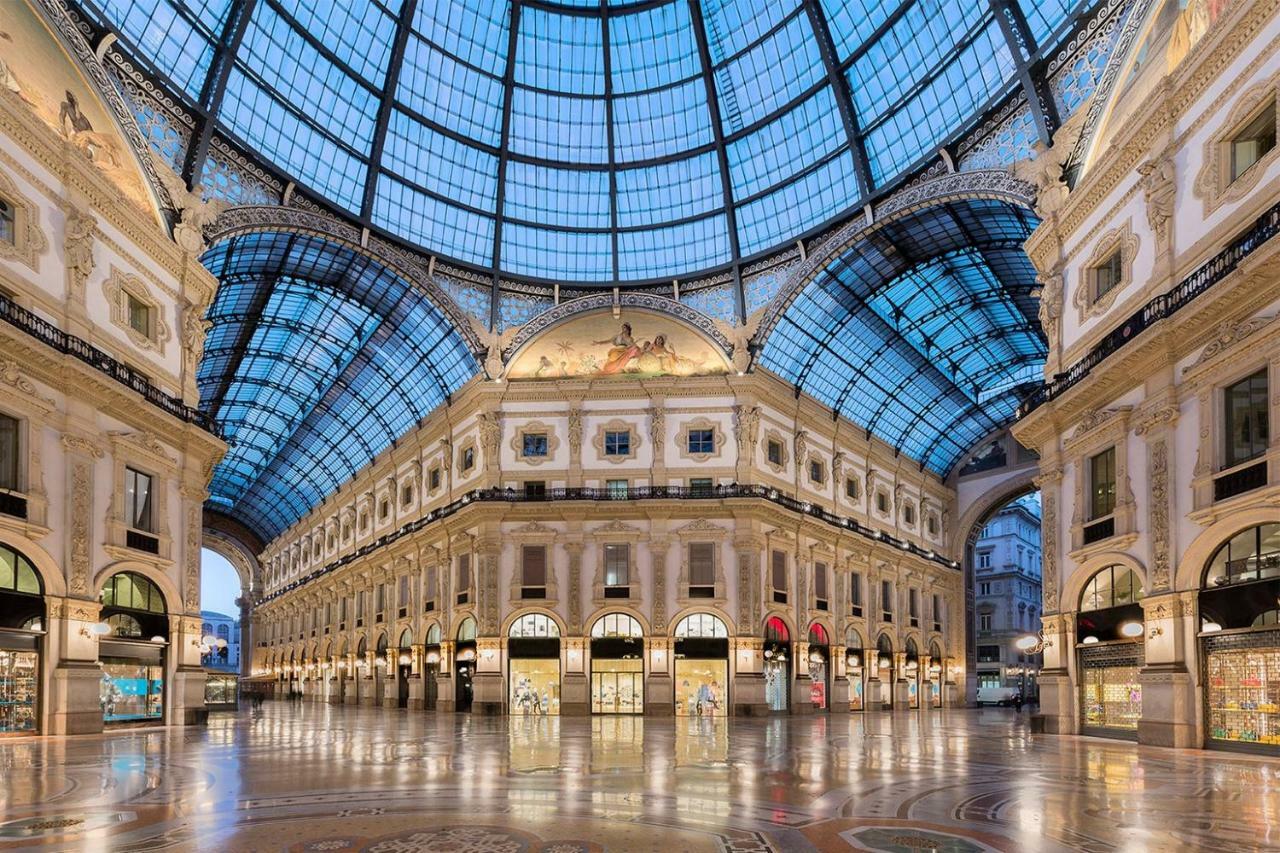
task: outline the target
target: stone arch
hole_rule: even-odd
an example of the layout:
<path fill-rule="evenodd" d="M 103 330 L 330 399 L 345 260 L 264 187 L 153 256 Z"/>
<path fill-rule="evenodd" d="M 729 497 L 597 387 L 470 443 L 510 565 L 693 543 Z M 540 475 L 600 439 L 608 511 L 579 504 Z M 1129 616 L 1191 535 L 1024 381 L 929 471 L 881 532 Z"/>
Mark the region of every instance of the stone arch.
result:
<path fill-rule="evenodd" d="M 6 529 L 0 533 L 0 542 L 20 553 L 28 560 L 39 574 L 45 597 L 64 597 L 68 595 L 66 580 L 56 561 L 43 548 L 27 537 Z"/>
<path fill-rule="evenodd" d="M 166 613 L 169 617 L 183 614 L 183 600 L 176 585 L 166 574 L 145 563 L 132 560 L 122 560 L 109 564 L 99 571 L 93 581 L 93 596 L 95 600 L 100 600 L 105 582 L 115 575 L 127 571 L 136 573 L 145 577 L 158 587 L 165 599 Z"/>
<path fill-rule="evenodd" d="M 783 610 L 779 608 L 771 607 L 762 616 L 759 631 L 760 636 L 764 636 L 770 619 L 774 618 L 778 618 L 786 628 L 791 642 L 800 638 L 798 629 L 794 620 Z"/>
<path fill-rule="evenodd" d="M 1037 466 L 1032 466 L 1003 480 L 972 501 L 951 532 L 948 554 L 955 560 L 963 560 L 965 547 L 978 539 L 976 535 L 982 524 L 1011 501 L 1038 490 L 1035 480 L 1039 474 Z M 989 437 L 978 443 L 989 441 Z"/>
<path fill-rule="evenodd" d="M 644 636 L 651 636 L 652 626 L 638 608 L 627 605 L 617 604 L 615 605 L 606 605 L 598 608 L 591 613 L 584 622 L 586 629 L 585 633 L 589 637 L 592 629 L 601 618 L 612 613 L 624 614 L 634 619 L 639 623 Z"/>
<path fill-rule="evenodd" d="M 1175 574 L 1174 590 L 1199 590 L 1206 565 L 1217 549 L 1231 537 L 1246 529 L 1264 524 L 1278 522 L 1277 512 L 1274 507 L 1264 508 L 1260 507 L 1234 512 L 1206 527 L 1189 545 L 1178 562 Z"/>
<path fill-rule="evenodd" d="M 1151 593 L 1147 571 L 1144 565 L 1130 554 L 1118 551 L 1108 551 L 1093 556 L 1077 566 L 1063 584 L 1058 604 L 1059 610 L 1077 612 L 1085 585 L 1102 569 L 1112 565 L 1119 565 L 1134 571 L 1142 583 L 1144 591 L 1144 596 Z"/>
<path fill-rule="evenodd" d="M 511 626 L 521 617 L 532 614 L 538 614 L 548 617 L 557 627 L 561 638 L 567 636 L 565 623 L 562 618 L 551 609 L 541 606 L 532 605 L 520 608 L 503 619 L 500 625 L 500 637 L 508 637 Z"/>
<path fill-rule="evenodd" d="M 723 608 L 708 604 L 703 606 L 688 606 L 677 611 L 668 621 L 667 635 L 673 639 L 675 638 L 675 631 L 681 621 L 687 616 L 698 613 L 706 613 L 714 616 L 724 623 L 727 633 L 730 638 L 737 636 L 737 628 L 733 620 L 728 615 Z"/>
<path fill-rule="evenodd" d="M 808 642 L 814 626 L 817 625 L 826 633 L 828 645 L 833 646 L 839 645 L 833 626 L 832 620 L 828 617 L 817 617 L 809 620 L 809 623 L 804 635 L 804 640 Z"/>
<path fill-rule="evenodd" d="M 864 215 L 847 223 L 796 266 L 770 302 L 762 309 L 764 318 L 752 340 L 753 350 L 762 348 L 781 317 L 802 291 L 831 262 L 858 242 L 868 238 L 889 223 L 936 205 L 963 200 L 998 200 L 1016 204 L 1029 210 L 1034 208 L 1035 188 L 1004 170 L 973 170 L 946 174 L 897 192 L 874 207 L 871 221 Z"/>
<path fill-rule="evenodd" d="M 249 598 L 261 591 L 263 585 L 260 564 L 250 548 L 222 531 L 205 527 L 203 531 L 202 546 L 222 556 L 235 568 L 241 584 L 242 596 Z"/>
<path fill-rule="evenodd" d="M 424 268 L 423 259 L 412 252 L 372 235 L 365 235 L 352 224 L 321 212 L 286 206 L 268 205 L 245 205 L 232 208 L 221 214 L 206 233 L 210 247 L 233 237 L 260 232 L 279 232 L 311 235 L 331 242 L 374 261 L 402 278 L 420 293 L 451 322 L 479 363 L 488 347 L 480 338 L 470 319 L 436 282 L 429 266 Z"/>

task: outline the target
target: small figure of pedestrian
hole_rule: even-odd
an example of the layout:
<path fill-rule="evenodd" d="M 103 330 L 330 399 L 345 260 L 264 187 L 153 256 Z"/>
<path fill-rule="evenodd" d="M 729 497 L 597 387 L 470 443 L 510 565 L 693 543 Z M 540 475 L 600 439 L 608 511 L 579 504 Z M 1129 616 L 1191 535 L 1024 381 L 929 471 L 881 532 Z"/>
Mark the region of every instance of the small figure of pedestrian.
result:
<path fill-rule="evenodd" d="M 1020 693 L 1016 693 L 1013 699 L 1013 704 L 1017 713 L 1020 714 L 1022 710 L 1024 702 L 1023 698 Z"/>

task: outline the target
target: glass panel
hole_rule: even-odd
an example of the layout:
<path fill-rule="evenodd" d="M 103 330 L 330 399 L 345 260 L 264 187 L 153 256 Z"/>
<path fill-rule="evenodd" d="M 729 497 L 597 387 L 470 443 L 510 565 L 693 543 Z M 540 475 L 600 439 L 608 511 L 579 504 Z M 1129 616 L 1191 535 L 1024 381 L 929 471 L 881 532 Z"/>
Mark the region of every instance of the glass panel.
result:
<path fill-rule="evenodd" d="M 19 422 L 14 418 L 7 415 L 0 414 L 0 489 L 20 491 L 19 478 L 20 465 L 19 446 Z"/>
<path fill-rule="evenodd" d="M 42 592 L 40 581 L 34 569 L 26 559 L 19 556 L 17 562 L 17 575 L 16 592 L 38 595 Z M 0 589 L 4 584 L 0 583 Z"/>
<path fill-rule="evenodd" d="M 509 699 L 509 713 L 515 716 L 543 716 L 558 715 L 560 708 L 560 663 L 558 659 L 524 659 L 514 658 L 510 661 L 509 670 L 510 694 Z"/>
<path fill-rule="evenodd" d="M 39 658 L 38 653 L 0 649 L 0 733 L 33 733 L 37 727 L 37 704 L 39 692 Z"/>
<path fill-rule="evenodd" d="M 1208 736 L 1215 740 L 1280 745 L 1280 648 L 1273 637 L 1270 642 L 1253 649 L 1212 650 L 1206 654 L 1207 695 L 1205 700 L 1209 710 Z"/>
<path fill-rule="evenodd" d="M 163 667 L 113 659 L 104 659 L 101 666 L 100 701 L 105 722 L 121 722 L 162 718 L 163 710 Z"/>
<path fill-rule="evenodd" d="M 16 565 L 18 557 L 15 551 L 0 546 L 0 590 L 11 590 L 16 588 Z"/>
<path fill-rule="evenodd" d="M 1081 666 L 1081 699 L 1085 726 L 1117 729 L 1136 730 L 1141 716 L 1142 698 L 1138 676 L 1139 666 L 1117 666 L 1097 667 Z"/>
<path fill-rule="evenodd" d="M 1089 459 L 1090 519 L 1098 519 L 1109 515 L 1113 512 L 1115 504 L 1116 475 L 1115 466 L 1115 448 L 1113 447 Z"/>
<path fill-rule="evenodd" d="M 644 706 L 643 663 L 640 659 L 602 659 L 592 658 L 592 713 L 625 714 L 643 714 Z"/>
<path fill-rule="evenodd" d="M 1269 105 L 1234 138 L 1231 145 L 1231 181 L 1236 179 L 1276 147 L 1277 102 L 1273 99 Z"/>
<path fill-rule="evenodd" d="M 780 649 L 772 653 L 764 662 L 763 669 L 765 685 L 765 693 L 766 703 L 770 711 L 788 711 L 790 706 L 790 661 Z"/>
<path fill-rule="evenodd" d="M 1224 389 L 1225 423 L 1225 452 L 1224 467 L 1229 468 L 1256 458 L 1266 452 L 1269 434 L 1267 373 L 1266 368 Z"/>
<path fill-rule="evenodd" d="M 128 509 L 127 524 L 137 530 L 150 532 L 152 528 L 152 477 L 130 468 L 126 468 L 125 484 L 126 488 L 126 505 Z"/>
<path fill-rule="evenodd" d="M 675 714 L 680 717 L 723 717 L 728 711 L 728 695 L 727 660 L 677 659 L 675 663 Z"/>
<path fill-rule="evenodd" d="M 626 586 L 630 583 L 629 578 L 629 544 L 606 544 L 604 548 L 605 570 L 605 586 Z"/>

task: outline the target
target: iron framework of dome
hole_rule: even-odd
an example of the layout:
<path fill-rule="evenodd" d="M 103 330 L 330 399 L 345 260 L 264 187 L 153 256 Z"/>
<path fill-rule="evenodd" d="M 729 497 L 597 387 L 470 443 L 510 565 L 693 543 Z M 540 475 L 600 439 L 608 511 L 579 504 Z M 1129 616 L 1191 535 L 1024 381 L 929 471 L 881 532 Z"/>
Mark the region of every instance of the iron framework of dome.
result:
<path fill-rule="evenodd" d="M 360 224 L 472 269 L 529 281 L 592 284 L 668 282 L 741 265 L 815 232 L 934 161 L 939 149 L 1021 89 L 1042 139 L 1056 124 L 1054 99 L 1036 75 L 1094 5 L 1063 0 L 630 0 L 450 0 L 385 0 L 324 4 L 287 0 L 85 0 L 77 5 L 99 26 L 119 34 L 121 51 L 150 72 L 197 120 L 182 159 L 187 178 L 208 179 L 210 144 L 216 134 L 257 155 L 266 169 L 308 190 Z"/>

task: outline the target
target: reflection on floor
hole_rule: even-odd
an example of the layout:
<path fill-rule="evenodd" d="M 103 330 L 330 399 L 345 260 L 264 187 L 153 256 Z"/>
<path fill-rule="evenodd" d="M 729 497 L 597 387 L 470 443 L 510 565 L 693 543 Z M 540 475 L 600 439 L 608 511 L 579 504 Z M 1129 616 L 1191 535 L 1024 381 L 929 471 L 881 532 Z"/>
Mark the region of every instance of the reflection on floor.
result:
<path fill-rule="evenodd" d="M 37 846 L 63 850 L 334 851 L 505 853 L 860 850 L 889 851 L 1247 850 L 1280 846 L 1280 797 L 1274 761 L 1212 752 L 1163 750 L 1104 740 L 1033 736 L 1011 710 L 737 719 L 605 717 L 489 718 L 269 702 L 261 711 L 213 715 L 207 729 L 139 731 L 59 740 L 0 741 L 0 850 Z"/>

